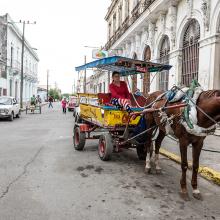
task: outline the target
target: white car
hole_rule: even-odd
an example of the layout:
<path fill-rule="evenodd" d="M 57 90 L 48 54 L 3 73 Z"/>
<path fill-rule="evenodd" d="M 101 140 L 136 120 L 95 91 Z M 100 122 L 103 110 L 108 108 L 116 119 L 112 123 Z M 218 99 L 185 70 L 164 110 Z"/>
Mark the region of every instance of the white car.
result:
<path fill-rule="evenodd" d="M 10 121 L 13 121 L 14 117 L 20 118 L 20 109 L 19 105 L 17 101 L 14 97 L 6 96 L 0 96 L 0 118 L 9 118 Z"/>

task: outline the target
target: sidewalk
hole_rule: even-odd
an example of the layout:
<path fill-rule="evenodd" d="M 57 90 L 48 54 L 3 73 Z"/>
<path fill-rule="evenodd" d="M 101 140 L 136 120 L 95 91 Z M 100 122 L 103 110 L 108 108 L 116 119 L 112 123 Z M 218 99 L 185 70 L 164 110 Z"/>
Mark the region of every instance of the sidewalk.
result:
<path fill-rule="evenodd" d="M 219 126 L 216 130 L 215 135 L 220 136 L 220 128 Z"/>

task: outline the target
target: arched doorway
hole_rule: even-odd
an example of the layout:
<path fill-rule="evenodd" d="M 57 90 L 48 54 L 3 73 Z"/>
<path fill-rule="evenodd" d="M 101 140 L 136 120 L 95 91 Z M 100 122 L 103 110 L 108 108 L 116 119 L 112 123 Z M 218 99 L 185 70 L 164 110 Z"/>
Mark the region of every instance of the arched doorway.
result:
<path fill-rule="evenodd" d="M 143 94 L 146 95 L 147 95 L 150 90 L 150 73 L 146 73 L 148 74 L 143 74 Z M 151 50 L 149 46 L 146 46 L 146 47 L 144 51 L 144 61 L 150 61 L 151 59 Z"/>
<path fill-rule="evenodd" d="M 200 30 L 200 26 L 197 20 L 193 19 L 188 23 L 188 24 L 183 37 L 182 61 L 182 75 L 181 84 L 185 86 L 189 86 L 193 79 L 197 79 L 198 80 L 199 57 L 199 48 Z"/>
<path fill-rule="evenodd" d="M 169 59 L 170 45 L 168 36 L 164 36 L 161 44 L 160 51 L 160 63 L 167 64 L 169 64 Z M 169 76 L 169 72 L 168 70 L 164 70 L 159 73 L 159 90 L 167 91 L 168 90 Z"/>
<path fill-rule="evenodd" d="M 137 75 L 136 74 L 132 76 L 132 93 L 134 93 L 137 89 Z M 133 59 L 137 59 L 137 54 L 135 53 L 134 52 Z"/>

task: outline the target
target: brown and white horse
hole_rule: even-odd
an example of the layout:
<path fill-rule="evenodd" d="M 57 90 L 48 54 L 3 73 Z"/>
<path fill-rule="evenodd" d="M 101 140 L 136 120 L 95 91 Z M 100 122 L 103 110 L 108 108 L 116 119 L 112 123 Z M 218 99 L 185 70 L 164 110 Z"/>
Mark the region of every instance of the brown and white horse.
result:
<path fill-rule="evenodd" d="M 186 177 L 186 172 L 188 167 L 187 154 L 187 148 L 191 143 L 192 147 L 192 156 L 193 160 L 192 169 L 192 176 L 191 183 L 193 190 L 193 196 L 197 199 L 202 199 L 201 194 L 198 188 L 197 181 L 197 177 L 199 165 L 199 159 L 205 136 L 198 136 L 191 134 L 187 132 L 185 127 L 181 124 L 182 110 L 184 109 L 167 109 L 165 113 L 168 117 L 175 116 L 170 126 L 172 130 L 174 135 L 179 139 L 179 145 L 180 149 L 181 159 L 182 176 L 180 181 L 181 189 L 181 195 L 185 200 L 189 199 L 187 188 Z M 165 124 L 161 124 L 162 116 L 161 112 L 153 112 L 155 113 L 145 115 L 146 121 L 147 119 L 148 128 L 153 126 L 158 125 L 159 129 L 159 133 L 155 141 L 155 154 L 154 158 L 150 158 L 146 157 L 146 170 L 151 170 L 152 159 L 155 164 L 156 171 L 160 171 L 161 169 L 159 166 L 159 151 L 162 142 L 167 133 Z M 201 109 L 213 119 L 218 122 L 220 121 L 220 90 L 208 90 L 210 91 L 205 91 L 200 94 L 197 100 L 197 106 Z M 197 110 L 197 125 L 203 128 L 208 128 L 215 123 L 207 117 L 201 111 Z M 146 149 L 148 153 L 151 151 L 152 141 L 152 135 L 153 131 L 152 130 L 147 133 L 148 136 L 146 145 Z M 165 97 L 152 104 L 155 109 L 163 107 L 167 101 Z M 156 92 L 151 94 L 148 98 L 148 103 L 154 101 L 163 92 Z M 173 104 L 167 104 L 168 107 Z"/>

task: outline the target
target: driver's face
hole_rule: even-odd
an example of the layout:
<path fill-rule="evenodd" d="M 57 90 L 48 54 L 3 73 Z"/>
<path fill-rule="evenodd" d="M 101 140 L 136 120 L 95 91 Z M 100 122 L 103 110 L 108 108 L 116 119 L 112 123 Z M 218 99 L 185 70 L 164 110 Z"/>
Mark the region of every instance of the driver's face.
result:
<path fill-rule="evenodd" d="M 113 77 L 114 82 L 119 82 L 120 81 L 120 77 L 119 74 L 115 74 Z"/>

